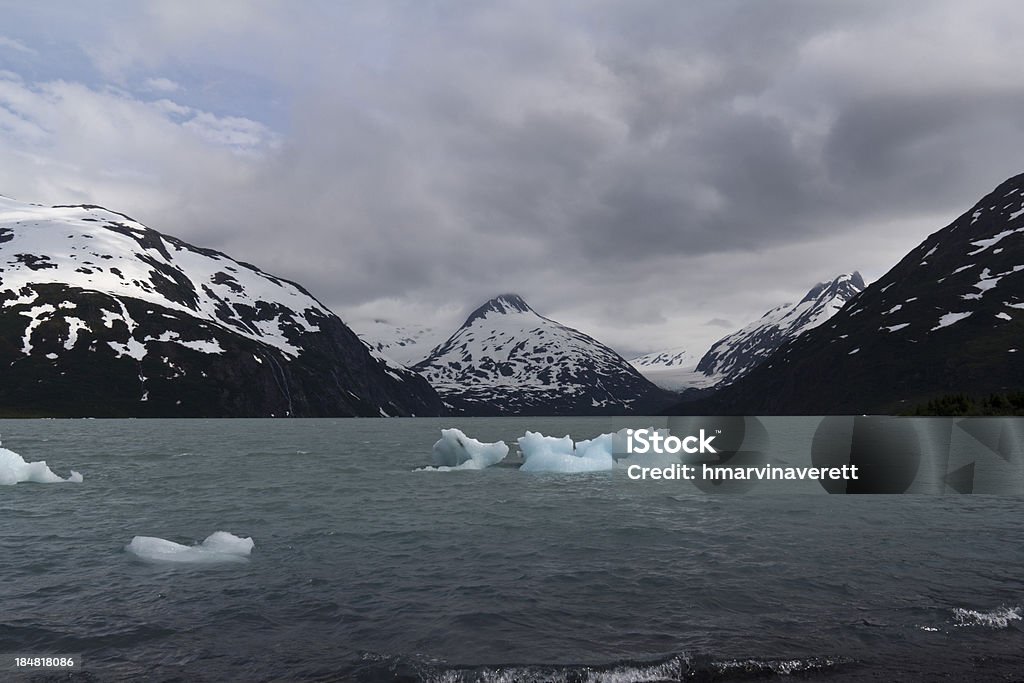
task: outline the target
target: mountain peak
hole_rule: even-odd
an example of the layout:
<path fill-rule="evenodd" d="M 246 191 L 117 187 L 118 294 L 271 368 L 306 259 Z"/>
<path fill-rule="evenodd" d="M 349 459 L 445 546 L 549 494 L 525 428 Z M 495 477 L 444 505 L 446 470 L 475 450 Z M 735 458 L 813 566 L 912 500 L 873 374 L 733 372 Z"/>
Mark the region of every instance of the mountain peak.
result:
<path fill-rule="evenodd" d="M 496 313 L 501 315 L 515 313 L 535 313 L 520 295 L 513 293 L 506 293 L 497 296 L 491 299 L 479 307 L 467 318 L 466 323 L 467 324 L 490 313 Z"/>
<path fill-rule="evenodd" d="M 1024 383 L 1024 366 L 1018 361 L 1024 308 L 1024 174 L 1006 180 L 947 225 L 928 236 L 831 319 L 780 349 L 770 360 L 710 400 L 715 404 L 698 410 L 711 410 L 715 414 L 848 414 L 905 412 L 934 398 L 952 393 L 973 397 L 1017 391 Z"/>
<path fill-rule="evenodd" d="M 492 299 L 476 310 L 459 329 L 412 368 L 426 377 L 456 414 L 471 415 L 571 415 L 650 414 L 659 410 L 673 397 L 652 384 L 616 352 L 583 333 L 538 314 L 517 294 L 503 294 Z"/>
<path fill-rule="evenodd" d="M 851 299 L 864 289 L 863 277 L 856 271 L 819 283 L 811 288 L 797 305 L 782 305 L 770 310 L 756 321 L 716 342 L 700 360 L 696 367 L 697 371 L 709 377 L 718 377 L 717 382 L 731 383 L 764 361 L 781 345 L 826 322 Z"/>
<path fill-rule="evenodd" d="M 521 296 L 515 293 L 505 293 L 491 299 L 488 303 L 507 307 L 522 312 L 526 312 L 532 310 Z"/>
<path fill-rule="evenodd" d="M 818 283 L 802 298 L 801 303 L 814 301 L 825 295 L 831 298 L 838 296 L 848 299 L 865 288 L 864 280 L 858 270 L 851 273 L 842 274 L 831 280 Z"/>

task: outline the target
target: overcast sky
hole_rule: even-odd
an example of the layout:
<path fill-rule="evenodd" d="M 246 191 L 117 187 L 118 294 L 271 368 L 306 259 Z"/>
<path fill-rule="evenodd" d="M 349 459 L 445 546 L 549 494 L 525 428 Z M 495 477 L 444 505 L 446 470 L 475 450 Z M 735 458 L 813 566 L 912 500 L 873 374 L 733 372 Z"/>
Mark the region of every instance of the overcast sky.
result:
<path fill-rule="evenodd" d="M 924 237 L 949 223 L 1002 180 L 1024 170 L 1024 11 L 1017 2 L 772 2 L 597 0 L 292 2 L 288 1 L 0 2 L 0 194 L 40 203 L 94 203 L 127 213 L 150 226 L 300 282 L 357 329 L 368 318 L 451 326 L 492 294 L 517 291 L 539 312 L 591 334 L 627 355 L 684 344 L 701 353 L 711 342 L 782 302 L 796 300 L 818 281 L 857 269 L 870 281 L 883 274 Z"/>

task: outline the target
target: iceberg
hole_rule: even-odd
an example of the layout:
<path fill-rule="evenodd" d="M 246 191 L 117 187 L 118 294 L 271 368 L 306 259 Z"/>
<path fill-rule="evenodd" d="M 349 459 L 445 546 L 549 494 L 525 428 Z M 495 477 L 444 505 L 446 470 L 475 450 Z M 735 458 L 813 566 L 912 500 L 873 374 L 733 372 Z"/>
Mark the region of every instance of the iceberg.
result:
<path fill-rule="evenodd" d="M 135 536 L 125 547 L 126 551 L 147 562 L 182 564 L 205 564 L 246 563 L 255 543 L 250 537 L 243 538 L 224 531 L 216 531 L 205 539 L 201 544 L 188 546 L 157 537 Z"/>
<path fill-rule="evenodd" d="M 613 445 L 614 433 L 603 434 L 591 440 L 585 440 L 574 443 L 568 435 L 560 438 L 546 436 L 540 433 L 527 431 L 525 435 L 517 440 L 524 461 L 520 471 L 543 472 L 576 473 L 612 470 L 614 468 Z"/>
<path fill-rule="evenodd" d="M 50 470 L 45 461 L 27 462 L 19 454 L 4 448 L 0 447 L 0 485 L 12 485 L 21 482 L 52 483 L 79 483 L 83 482 L 83 477 L 79 472 L 72 470 L 68 478 L 64 479 Z"/>
<path fill-rule="evenodd" d="M 433 445 L 432 454 L 432 461 L 435 468 L 423 468 L 444 471 L 456 469 L 465 470 L 480 470 L 498 463 L 506 457 L 510 448 L 502 441 L 491 443 L 482 442 L 467 436 L 458 429 L 441 429 L 442 438 Z"/>

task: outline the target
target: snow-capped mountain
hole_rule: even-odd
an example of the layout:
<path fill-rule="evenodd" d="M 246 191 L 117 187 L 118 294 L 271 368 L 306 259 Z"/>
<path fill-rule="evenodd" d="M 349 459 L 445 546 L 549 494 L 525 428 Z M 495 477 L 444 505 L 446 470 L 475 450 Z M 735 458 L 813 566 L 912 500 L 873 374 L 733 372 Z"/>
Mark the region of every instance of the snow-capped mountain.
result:
<path fill-rule="evenodd" d="M 618 354 L 585 334 L 539 315 L 518 295 L 506 294 L 490 300 L 473 312 L 456 332 L 413 369 L 423 374 L 455 412 L 470 415 L 564 415 L 644 413 L 662 409 L 671 402 L 673 395 L 654 386 Z"/>
<path fill-rule="evenodd" d="M 688 348 L 681 346 L 636 357 L 629 361 L 643 376 L 658 386 L 668 390 L 677 391 L 695 387 L 700 388 L 714 384 L 714 379 L 697 372 L 696 366 L 701 357 Z"/>
<path fill-rule="evenodd" d="M 716 342 L 704 355 L 696 365 L 696 372 L 705 377 L 714 385 L 726 385 L 734 382 L 769 357 L 779 346 L 824 323 L 839 311 L 851 299 L 859 294 L 865 286 L 861 275 L 856 271 L 851 274 L 843 274 L 831 281 L 818 283 L 795 305 L 787 303 L 771 309 L 757 320 Z"/>
<path fill-rule="evenodd" d="M 837 413 L 901 412 L 942 394 L 961 393 L 983 397 L 991 393 L 1016 392 L 1024 388 L 1024 279 L 1024 174 L 1007 180 L 948 226 L 931 235 L 829 321 L 784 346 L 764 364 L 702 403 L 700 410 L 710 412 L 833 414 Z"/>
<path fill-rule="evenodd" d="M 300 286 L 214 251 L 196 247 L 151 229 L 122 214 L 91 205 L 43 207 L 0 197 L 0 411 L 12 414 L 84 415 L 281 416 L 440 414 L 440 401 L 423 379 L 372 354 L 340 320 Z"/>
<path fill-rule="evenodd" d="M 405 367 L 409 367 L 426 358 L 435 347 L 446 339 L 445 333 L 433 327 L 413 324 L 398 325 L 384 319 L 375 320 L 357 325 L 352 325 L 358 335 L 371 349 Z"/>

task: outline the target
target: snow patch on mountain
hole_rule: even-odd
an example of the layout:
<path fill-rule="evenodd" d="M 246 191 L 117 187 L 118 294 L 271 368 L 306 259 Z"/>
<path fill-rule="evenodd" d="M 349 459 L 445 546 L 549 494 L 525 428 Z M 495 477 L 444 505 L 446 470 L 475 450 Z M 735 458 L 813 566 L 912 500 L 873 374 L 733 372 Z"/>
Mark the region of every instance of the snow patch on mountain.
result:
<path fill-rule="evenodd" d="M 24 203 L 0 196 L 0 294 L 5 308 L 33 303 L 35 286 L 58 282 L 66 286 L 149 302 L 185 314 L 278 349 L 292 358 L 302 353 L 298 335 L 320 330 L 320 322 L 333 314 L 299 286 L 211 250 L 195 248 L 175 238 L 163 235 L 124 215 L 91 205 L 47 207 Z M 47 304 L 20 313 L 32 318 L 23 343 L 24 353 L 31 353 L 33 329 L 57 311 Z M 137 325 L 123 306 L 103 313 L 108 326 L 123 322 L 132 333 Z M 134 339 L 118 351 L 138 360 L 146 354 L 145 340 Z M 65 344 L 72 346 L 80 326 L 69 334 Z M 197 340 L 171 340 L 186 345 Z"/>
<path fill-rule="evenodd" d="M 646 354 L 634 358 L 629 361 L 636 368 L 659 368 L 680 367 L 693 368 L 699 360 L 699 356 L 693 353 L 686 347 L 675 347 L 671 349 Z"/>
<path fill-rule="evenodd" d="M 372 321 L 351 324 L 366 345 L 378 354 L 406 367 L 411 366 L 425 359 L 435 347 L 446 339 L 444 333 L 435 327 L 412 324 L 399 325 L 385 319 L 376 319 Z"/>
<path fill-rule="evenodd" d="M 688 347 L 680 346 L 639 356 L 629 361 L 643 376 L 658 386 L 671 391 L 680 391 L 690 388 L 703 388 L 713 386 L 720 378 L 716 375 L 706 375 L 696 369 L 700 356 L 690 351 Z"/>
<path fill-rule="evenodd" d="M 686 347 L 680 346 L 635 357 L 629 361 L 643 376 L 658 386 L 668 390 L 679 391 L 697 385 L 706 384 L 708 379 L 705 375 L 696 372 L 696 365 L 700 358 Z"/>
<path fill-rule="evenodd" d="M 831 281 L 819 283 L 809 291 L 796 305 L 784 304 L 770 310 L 759 319 L 716 342 L 696 366 L 696 371 L 723 384 L 731 384 L 761 363 L 783 344 L 826 322 L 864 289 L 865 284 L 860 274 L 856 271 L 850 274 L 843 274 Z"/>

